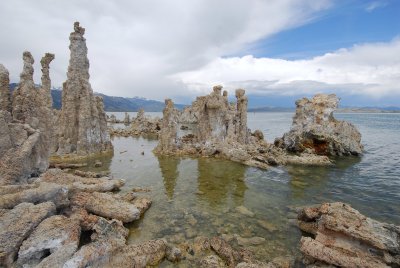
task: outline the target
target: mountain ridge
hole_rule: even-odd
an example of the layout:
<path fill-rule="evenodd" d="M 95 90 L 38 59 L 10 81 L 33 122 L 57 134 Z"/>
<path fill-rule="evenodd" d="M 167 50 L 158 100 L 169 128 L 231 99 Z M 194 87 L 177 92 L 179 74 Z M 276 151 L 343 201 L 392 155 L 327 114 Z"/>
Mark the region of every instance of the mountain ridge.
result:
<path fill-rule="evenodd" d="M 136 112 L 140 109 L 143 109 L 147 112 L 162 112 L 165 106 L 164 102 L 138 97 L 126 97 L 110 96 L 100 93 L 94 92 L 95 95 L 103 97 L 105 111 L 110 112 Z M 353 107 L 345 106 L 340 108 L 335 112 L 342 113 L 400 113 L 400 107 L 391 106 L 389 107 L 375 107 L 371 106 L 365 107 Z M 261 106 L 259 107 L 249 107 L 248 112 L 295 112 L 295 107 Z M 57 109 L 61 109 L 61 104 L 62 92 L 61 88 L 52 88 L 51 93 L 53 100 L 53 108 Z M 180 104 L 174 104 L 177 109 L 181 110 L 188 105 Z M 16 83 L 10 83 L 10 90 L 13 91 L 18 84 Z"/>

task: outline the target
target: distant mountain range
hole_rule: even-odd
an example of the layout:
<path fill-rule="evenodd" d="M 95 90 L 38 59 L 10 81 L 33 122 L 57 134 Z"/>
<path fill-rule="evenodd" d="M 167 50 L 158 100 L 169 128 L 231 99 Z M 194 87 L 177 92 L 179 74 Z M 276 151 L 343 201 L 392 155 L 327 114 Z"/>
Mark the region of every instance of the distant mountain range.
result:
<path fill-rule="evenodd" d="M 165 106 L 164 102 L 137 97 L 128 98 L 120 97 L 110 96 L 95 92 L 95 95 L 103 97 L 105 111 L 112 112 L 135 112 L 142 108 L 147 112 L 161 112 Z M 370 112 L 375 113 L 400 113 L 400 107 L 341 107 L 336 111 L 340 113 L 366 113 Z M 295 112 L 295 107 L 271 107 L 273 106 L 259 107 L 250 107 L 247 112 Z M 53 100 L 53 108 L 57 109 L 61 109 L 61 103 L 62 93 L 61 88 L 53 88 L 51 92 Z M 175 104 L 176 108 L 181 110 L 188 105 L 179 104 Z M 19 84 L 11 82 L 10 86 L 11 92 Z M 257 104 L 261 103 L 256 102 Z"/>
<path fill-rule="evenodd" d="M 161 112 L 165 106 L 164 102 L 152 100 L 144 99 L 146 98 L 137 97 L 129 98 L 110 96 L 95 92 L 95 96 L 96 95 L 103 97 L 105 111 L 112 112 L 135 112 L 139 110 L 139 109 L 143 109 L 147 112 Z M 53 100 L 53 108 L 57 109 L 61 109 L 62 101 L 62 90 L 59 88 L 52 88 L 51 93 Z M 175 104 L 176 109 L 182 109 L 187 105 L 179 104 Z M 10 83 L 10 89 L 14 90 L 18 83 Z"/>

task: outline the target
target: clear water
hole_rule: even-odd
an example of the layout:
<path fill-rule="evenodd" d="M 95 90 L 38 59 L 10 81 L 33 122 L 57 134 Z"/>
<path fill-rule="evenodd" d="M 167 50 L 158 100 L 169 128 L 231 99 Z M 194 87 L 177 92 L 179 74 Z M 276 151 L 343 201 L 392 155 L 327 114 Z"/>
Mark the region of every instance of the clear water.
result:
<path fill-rule="evenodd" d="M 106 168 L 110 169 L 112 176 L 127 180 L 123 192 L 138 186 L 150 188 L 152 192 L 144 193 L 153 199 L 152 207 L 147 211 L 143 219 L 130 225 L 129 243 L 164 237 L 177 244 L 199 235 L 210 237 L 221 233 L 228 236 L 238 235 L 245 237 L 263 236 L 266 240 L 263 244 L 249 247 L 260 260 L 267 261 L 276 256 L 299 254 L 297 247 L 301 234 L 295 224 L 295 207 L 326 202 L 340 201 L 348 203 L 366 215 L 375 219 L 400 225 L 400 114 L 337 114 L 336 118 L 347 120 L 356 125 L 362 134 L 362 141 L 365 147 L 365 154 L 360 158 L 349 157 L 337 159 L 334 167 L 314 167 L 294 166 L 280 167 L 262 170 L 227 161 L 209 158 L 196 159 L 172 157 L 156 157 L 151 152 L 157 143 L 156 139 L 138 137 L 121 138 L 115 137 L 113 141 L 115 152 L 111 159 L 103 159 Z M 250 129 L 261 129 L 268 141 L 272 141 L 290 128 L 293 113 L 251 113 L 247 115 Z M 244 206 L 254 213 L 253 217 L 245 216 L 237 212 L 237 206 Z M 119 118 L 123 118 L 123 113 L 115 113 Z M 263 221 L 267 228 L 261 226 L 259 221 Z M 151 114 L 160 116 L 160 112 Z"/>

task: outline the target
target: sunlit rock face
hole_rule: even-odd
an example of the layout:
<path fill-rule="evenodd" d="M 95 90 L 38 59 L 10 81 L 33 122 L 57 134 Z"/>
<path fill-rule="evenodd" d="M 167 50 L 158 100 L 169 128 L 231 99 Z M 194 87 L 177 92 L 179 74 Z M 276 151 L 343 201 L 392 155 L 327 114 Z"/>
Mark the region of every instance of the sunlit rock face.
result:
<path fill-rule="evenodd" d="M 0 184 L 21 183 L 31 176 L 43 172 L 47 169 L 49 164 L 48 160 L 50 153 L 50 142 L 53 136 L 53 126 L 52 100 L 50 92 L 51 82 L 49 75 L 49 65 L 54 58 L 54 54 L 46 53 L 41 61 L 42 67 L 42 86 L 36 89 L 33 79 L 33 75 L 34 71 L 33 66 L 34 60 L 30 52 L 26 51 L 23 54 L 23 70 L 20 76 L 20 82 L 13 94 L 11 103 L 10 96 L 5 91 L 10 89 L 5 83 L 9 81 L 8 72 L 4 67 L 0 68 L 1 91 L 0 98 L 1 107 L 0 118 Z"/>
<path fill-rule="evenodd" d="M 59 132 L 57 154 L 64 154 L 75 153 L 79 155 L 85 155 L 103 152 L 113 149 L 107 129 L 106 116 L 104 110 L 102 97 L 94 96 L 89 80 L 89 61 L 87 55 L 87 51 L 86 40 L 83 36 L 85 32 L 84 28 L 80 27 L 79 22 L 75 22 L 74 26 L 74 30 L 70 35 L 70 58 L 66 81 L 63 85 L 62 102 L 62 108 L 59 121 Z"/>
<path fill-rule="evenodd" d="M 363 148 L 361 144 L 361 135 L 354 125 L 348 122 L 336 120 L 332 114 L 338 108 L 339 98 L 334 94 L 327 95 L 325 94 L 317 94 L 311 100 L 304 98 L 296 101 L 296 113 L 293 119 L 293 123 L 290 131 L 283 136 L 283 145 L 288 151 L 297 152 L 310 151 L 315 154 L 337 156 L 346 155 L 361 155 Z"/>

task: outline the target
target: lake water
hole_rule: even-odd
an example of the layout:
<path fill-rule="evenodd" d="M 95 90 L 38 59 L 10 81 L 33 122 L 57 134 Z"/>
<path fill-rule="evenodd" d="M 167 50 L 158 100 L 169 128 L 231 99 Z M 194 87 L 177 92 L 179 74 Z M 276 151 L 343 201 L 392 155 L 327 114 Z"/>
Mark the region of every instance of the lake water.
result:
<path fill-rule="evenodd" d="M 121 138 L 115 137 L 113 141 L 115 152 L 111 159 L 103 159 L 104 168 L 109 168 L 113 177 L 126 179 L 123 192 L 138 186 L 150 188 L 152 192 L 144 193 L 153 199 L 152 207 L 147 211 L 143 219 L 130 225 L 129 243 L 158 238 L 166 238 L 170 241 L 178 243 L 200 235 L 209 237 L 224 234 L 227 238 L 238 235 L 247 238 L 256 236 L 266 238 L 265 242 L 260 245 L 249 247 L 261 261 L 267 261 L 276 256 L 289 255 L 298 255 L 298 245 L 301 235 L 295 224 L 295 207 L 336 201 L 346 202 L 362 213 L 375 219 L 400 225 L 400 114 L 336 114 L 336 118 L 352 122 L 362 132 L 362 142 L 365 147 L 365 152 L 361 158 L 349 157 L 335 159 L 335 166 L 327 167 L 313 167 L 297 166 L 275 167 L 268 170 L 262 170 L 227 161 L 209 158 L 196 159 L 175 157 L 157 157 L 152 154 L 152 150 L 157 144 L 157 140 L 138 137 Z M 248 124 L 251 129 L 261 129 L 269 142 L 289 130 L 293 113 L 248 113 Z M 254 213 L 254 217 L 244 216 L 238 212 L 236 208 L 242 206 Z M 114 113 L 119 118 L 123 118 L 123 113 Z M 148 113 L 154 115 L 161 117 L 161 113 Z M 236 245 L 236 240 L 232 240 L 232 245 Z M 133 117 L 137 113 L 130 113 Z"/>

